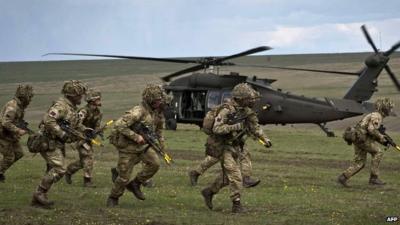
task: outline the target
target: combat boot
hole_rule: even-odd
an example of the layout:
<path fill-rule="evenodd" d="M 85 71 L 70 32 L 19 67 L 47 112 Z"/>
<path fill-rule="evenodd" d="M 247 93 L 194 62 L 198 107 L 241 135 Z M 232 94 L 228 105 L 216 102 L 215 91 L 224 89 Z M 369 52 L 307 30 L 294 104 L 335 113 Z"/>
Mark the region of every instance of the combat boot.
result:
<path fill-rule="evenodd" d="M 232 213 L 243 213 L 247 211 L 242 207 L 240 200 L 236 200 L 232 201 Z"/>
<path fill-rule="evenodd" d="M 115 183 L 115 181 L 117 178 L 119 174 L 118 173 L 117 168 L 113 167 L 115 168 L 111 168 L 111 178 L 113 183 Z"/>
<path fill-rule="evenodd" d="M 114 207 L 118 205 L 118 200 L 120 199 L 109 196 L 107 200 L 106 206 L 109 207 Z"/>
<path fill-rule="evenodd" d="M 143 183 L 143 186 L 147 188 L 151 188 L 154 187 L 154 183 L 152 179 L 150 179 L 146 181 Z"/>
<path fill-rule="evenodd" d="M 201 193 L 204 199 L 206 205 L 209 209 L 213 209 L 213 205 L 212 201 L 213 197 L 215 194 L 210 188 L 206 188 L 202 190 Z"/>
<path fill-rule="evenodd" d="M 243 187 L 248 188 L 257 186 L 260 182 L 260 180 L 258 179 L 253 179 L 249 176 L 244 176 L 243 179 Z"/>
<path fill-rule="evenodd" d="M 343 174 L 342 174 L 337 178 L 337 182 L 342 185 L 342 186 L 347 188 L 350 187 L 347 183 L 348 178 L 345 178 L 347 177 Z"/>
<path fill-rule="evenodd" d="M 94 185 L 90 177 L 85 177 L 83 178 L 84 180 L 83 186 L 86 187 L 90 188 L 94 188 L 97 186 L 95 185 Z"/>
<path fill-rule="evenodd" d="M 4 183 L 5 182 L 5 178 L 4 174 L 0 174 L 0 182 Z"/>
<path fill-rule="evenodd" d="M 46 192 L 48 191 L 44 189 L 39 186 L 37 190 L 33 195 L 33 196 L 32 200 L 31 205 L 35 207 L 38 207 L 46 209 L 51 209 L 51 208 L 54 204 L 54 202 L 49 200 L 48 200 Z"/>
<path fill-rule="evenodd" d="M 372 185 L 385 185 L 386 183 L 379 179 L 378 176 L 374 175 L 371 175 L 369 180 L 369 184 Z"/>
<path fill-rule="evenodd" d="M 65 174 L 65 180 L 67 184 L 72 184 L 72 174 L 71 174 L 67 172 Z"/>
<path fill-rule="evenodd" d="M 143 184 L 135 178 L 135 179 L 130 182 L 126 185 L 127 190 L 133 193 L 135 197 L 141 200 L 145 200 L 145 197 L 143 193 L 140 188 L 140 186 Z"/>
<path fill-rule="evenodd" d="M 198 181 L 198 179 L 201 174 L 200 175 L 197 171 L 193 170 L 189 172 L 189 174 L 190 182 L 192 186 L 196 186 Z"/>

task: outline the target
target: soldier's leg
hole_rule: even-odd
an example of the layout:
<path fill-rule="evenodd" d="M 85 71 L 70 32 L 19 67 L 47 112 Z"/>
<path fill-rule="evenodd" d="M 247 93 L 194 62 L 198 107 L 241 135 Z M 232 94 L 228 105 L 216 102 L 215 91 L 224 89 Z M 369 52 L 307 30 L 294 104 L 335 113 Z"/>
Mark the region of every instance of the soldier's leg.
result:
<path fill-rule="evenodd" d="M 112 198 L 118 199 L 119 197 L 123 195 L 126 186 L 129 182 L 131 173 L 134 165 L 136 164 L 139 159 L 139 158 L 136 154 L 119 152 L 119 157 L 117 167 L 118 173 L 119 171 L 118 176 L 115 181 L 113 187 L 111 191 L 110 196 Z"/>
<path fill-rule="evenodd" d="M 141 200 L 145 200 L 145 197 L 140 188 L 141 185 L 148 180 L 153 177 L 155 173 L 159 170 L 160 164 L 160 160 L 156 152 L 151 148 L 149 148 L 146 152 L 140 155 L 141 161 L 142 159 L 143 165 L 142 170 L 137 174 L 133 181 L 131 181 L 128 185 L 127 189 L 131 191 L 132 191 L 136 198 L 140 199 Z"/>
<path fill-rule="evenodd" d="M 343 186 L 348 187 L 346 181 L 363 169 L 365 165 L 367 157 L 367 153 L 364 149 L 366 145 L 354 145 L 354 158 L 352 163 L 338 178 L 338 182 L 342 184 Z"/>
<path fill-rule="evenodd" d="M 256 178 L 255 179 L 251 178 L 252 174 L 252 168 L 251 157 L 250 153 L 246 147 L 244 147 L 243 150 L 243 152 L 240 157 L 240 162 L 243 180 L 243 186 L 247 188 L 253 187 L 257 186 L 260 182 L 260 180 Z"/>
<path fill-rule="evenodd" d="M 11 166 L 15 159 L 15 157 L 14 153 L 12 149 L 12 145 L 11 143 L 0 139 L 0 153 L 1 153 L 3 157 L 1 161 L 0 159 L 0 181 L 3 182 L 4 182 L 5 178 L 4 174 L 9 167 Z"/>
<path fill-rule="evenodd" d="M 32 204 L 41 207 L 48 207 L 54 203 L 47 199 L 47 193 L 50 189 L 54 183 L 58 182 L 64 175 L 66 171 L 66 165 L 63 150 L 57 147 L 54 151 L 42 152 L 41 155 L 45 159 L 46 163 L 50 165 L 51 169 L 45 174 L 40 183 L 36 191 L 33 195 Z"/>
<path fill-rule="evenodd" d="M 79 153 L 79 159 L 76 160 L 71 163 L 67 166 L 67 170 L 65 175 L 65 179 L 68 184 L 72 184 L 72 175 L 78 171 L 83 168 L 82 156 L 81 155 L 80 149 L 78 149 Z"/>
<path fill-rule="evenodd" d="M 383 185 L 386 183 L 379 179 L 379 166 L 381 161 L 383 157 L 383 152 L 376 144 L 372 144 L 370 148 L 367 149 L 367 151 L 371 154 L 372 158 L 371 159 L 371 163 L 370 178 L 369 183 L 375 185 Z"/>
<path fill-rule="evenodd" d="M 93 148 L 91 148 L 84 153 L 86 154 L 82 154 L 81 158 L 82 164 L 83 162 L 84 182 L 84 186 L 87 187 L 95 187 L 95 186 L 92 182 L 92 175 L 94 160 Z"/>
<path fill-rule="evenodd" d="M 234 206 L 237 203 L 239 203 L 237 206 L 238 211 L 236 212 L 243 211 L 240 204 L 240 194 L 242 187 L 242 179 L 239 162 L 238 158 L 234 157 L 231 150 L 225 150 L 223 154 L 223 172 L 209 187 L 202 190 L 202 194 L 208 207 L 212 209 L 212 198 L 214 194 L 218 193 L 220 189 L 229 184 L 230 188 L 230 196 Z M 231 209 L 234 210 L 234 208 Z"/>
<path fill-rule="evenodd" d="M 201 163 L 197 166 L 195 170 L 193 170 L 189 171 L 189 176 L 191 185 L 193 186 L 197 185 L 198 177 L 202 174 L 208 169 L 214 165 L 218 162 L 219 162 L 219 159 L 211 156 L 207 155 Z"/>

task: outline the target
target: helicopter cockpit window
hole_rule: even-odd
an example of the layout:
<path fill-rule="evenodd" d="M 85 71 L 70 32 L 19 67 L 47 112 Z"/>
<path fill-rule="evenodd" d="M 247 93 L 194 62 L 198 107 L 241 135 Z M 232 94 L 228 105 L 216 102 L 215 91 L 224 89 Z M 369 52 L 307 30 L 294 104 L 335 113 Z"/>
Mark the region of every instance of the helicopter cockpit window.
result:
<path fill-rule="evenodd" d="M 220 103 L 221 96 L 220 92 L 216 91 L 210 91 L 208 95 L 207 107 L 209 108 L 213 108 L 220 104 L 221 102 Z"/>
<path fill-rule="evenodd" d="M 222 94 L 222 102 L 224 103 L 228 102 L 231 98 L 232 97 L 231 92 L 226 92 Z"/>

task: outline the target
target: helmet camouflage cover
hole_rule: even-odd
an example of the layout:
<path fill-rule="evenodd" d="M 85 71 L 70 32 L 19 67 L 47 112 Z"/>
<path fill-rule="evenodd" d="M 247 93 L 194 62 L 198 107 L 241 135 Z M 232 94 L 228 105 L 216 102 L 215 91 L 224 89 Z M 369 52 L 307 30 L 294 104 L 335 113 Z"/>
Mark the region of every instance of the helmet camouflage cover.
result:
<path fill-rule="evenodd" d="M 101 92 L 95 89 L 90 88 L 86 94 L 86 96 L 85 100 L 88 102 L 94 101 L 101 98 Z"/>
<path fill-rule="evenodd" d="M 164 102 L 167 102 L 169 98 L 168 97 L 163 88 L 159 85 L 152 84 L 148 84 L 145 88 L 142 94 L 143 101 L 144 101 L 149 104 L 153 103 L 156 100 L 160 100 Z"/>
<path fill-rule="evenodd" d="M 82 82 L 77 80 L 71 80 L 65 82 L 61 92 L 63 94 L 66 96 L 80 96 L 85 94 L 87 89 L 87 85 Z"/>
<path fill-rule="evenodd" d="M 33 92 L 33 87 L 30 85 L 19 85 L 17 88 L 15 95 L 18 98 L 29 98 L 33 97 L 34 93 Z"/>
<path fill-rule="evenodd" d="M 240 83 L 233 88 L 232 93 L 232 97 L 236 99 L 250 99 L 259 97 L 259 93 L 254 90 L 251 86 L 245 83 Z"/>
<path fill-rule="evenodd" d="M 381 99 L 377 99 L 375 103 L 375 109 L 382 114 L 386 116 L 389 115 L 390 111 L 394 108 L 394 103 L 388 98 L 379 98 Z"/>

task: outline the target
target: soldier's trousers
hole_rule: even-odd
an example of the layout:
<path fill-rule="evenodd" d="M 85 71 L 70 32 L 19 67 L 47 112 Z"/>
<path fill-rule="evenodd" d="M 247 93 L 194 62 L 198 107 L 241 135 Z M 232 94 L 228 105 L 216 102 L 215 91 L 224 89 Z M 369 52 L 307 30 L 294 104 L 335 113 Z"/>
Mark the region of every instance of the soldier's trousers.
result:
<path fill-rule="evenodd" d="M 230 196 L 232 201 L 240 200 L 240 194 L 242 187 L 242 176 L 240 167 L 240 163 L 239 156 L 237 156 L 229 150 L 224 150 L 223 154 L 221 158 L 222 166 L 222 172 L 209 187 L 213 193 L 217 193 L 225 186 L 229 185 L 230 189 Z"/>
<path fill-rule="evenodd" d="M 379 176 L 379 166 L 381 161 L 383 157 L 383 151 L 379 148 L 375 142 L 365 142 L 367 143 L 358 144 L 354 144 L 354 153 L 355 151 L 353 162 L 351 166 L 343 172 L 344 176 L 347 178 L 349 178 L 356 174 L 364 168 L 367 158 L 367 153 L 371 154 L 372 158 L 371 161 L 371 167 L 370 171 L 371 175 L 378 176 Z"/>
<path fill-rule="evenodd" d="M 66 171 L 66 163 L 64 153 L 64 149 L 62 148 L 57 148 L 53 151 L 41 152 L 40 154 L 51 168 L 49 171 L 47 171 L 43 177 L 39 186 L 45 190 L 49 190 L 51 188 L 52 184 L 57 182 L 65 175 Z"/>
<path fill-rule="evenodd" d="M 0 140 L 0 152 L 3 156 L 3 158 L 0 162 L 0 174 L 4 174 L 8 168 L 9 168 L 17 161 L 24 156 L 23 151 L 19 142 L 18 141 L 12 142 L 1 139 Z"/>
<path fill-rule="evenodd" d="M 242 175 L 243 177 L 248 176 L 250 177 L 252 174 L 252 168 L 251 157 L 249 151 L 245 147 L 239 159 L 241 167 Z M 198 174 L 202 174 L 207 170 L 214 165 L 219 162 L 219 159 L 211 156 L 207 155 L 201 163 L 197 166 L 195 170 Z"/>
<path fill-rule="evenodd" d="M 159 170 L 160 164 L 160 160 L 156 152 L 150 147 L 147 151 L 140 153 L 128 153 L 119 151 L 119 156 L 117 168 L 118 172 L 118 176 L 115 181 L 112 189 L 110 195 L 110 197 L 118 198 L 123 195 L 126 186 L 130 181 L 131 174 L 134 166 L 140 162 L 144 162 L 141 171 L 137 173 L 136 177 L 135 177 L 138 181 L 142 183 L 153 177 L 155 173 Z"/>
<path fill-rule="evenodd" d="M 87 149 L 81 145 L 77 147 L 79 154 L 79 159 L 69 164 L 67 168 L 67 173 L 69 174 L 73 174 L 80 170 L 81 169 L 83 169 L 84 175 L 84 177 L 89 178 L 93 177 L 92 176 L 93 167 L 94 159 L 93 147 L 91 145 L 87 144 L 88 148 L 89 149 Z"/>

